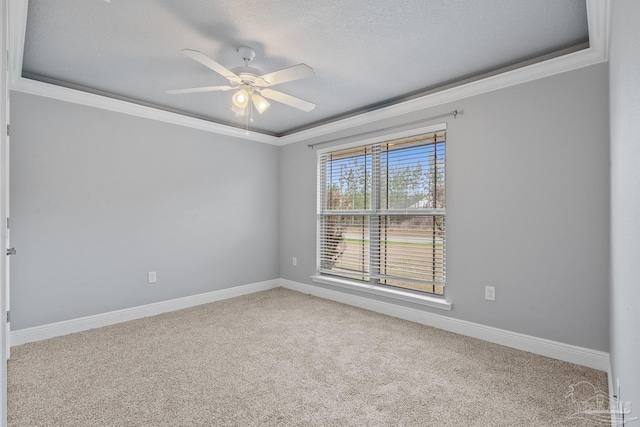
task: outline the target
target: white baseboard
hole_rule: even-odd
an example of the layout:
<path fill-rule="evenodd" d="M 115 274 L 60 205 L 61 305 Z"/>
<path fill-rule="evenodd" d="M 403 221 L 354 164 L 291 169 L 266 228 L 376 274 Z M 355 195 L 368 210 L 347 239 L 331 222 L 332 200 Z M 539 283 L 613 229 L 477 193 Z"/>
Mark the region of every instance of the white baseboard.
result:
<path fill-rule="evenodd" d="M 608 353 L 509 331 L 419 310 L 337 291 L 318 286 L 309 285 L 284 279 L 280 279 L 280 285 L 285 288 L 358 307 L 452 332 L 544 356 L 588 367 L 610 373 L 610 362 Z"/>
<path fill-rule="evenodd" d="M 100 314 L 18 330 L 10 332 L 10 345 L 14 346 L 78 332 L 128 321 L 172 311 L 231 298 L 278 287 L 281 282 L 277 279 L 261 282 L 200 294 L 174 299 Z"/>
<path fill-rule="evenodd" d="M 289 289 L 354 306 L 479 339 L 607 372 L 609 376 L 610 394 L 614 385 L 611 376 L 610 358 L 608 353 L 500 329 L 450 317 L 345 293 L 318 286 L 309 285 L 284 279 L 276 279 L 268 281 L 256 283 L 155 303 L 29 328 L 10 332 L 10 345 L 14 346 L 105 326 L 226 299 L 274 288 L 281 286 Z"/>

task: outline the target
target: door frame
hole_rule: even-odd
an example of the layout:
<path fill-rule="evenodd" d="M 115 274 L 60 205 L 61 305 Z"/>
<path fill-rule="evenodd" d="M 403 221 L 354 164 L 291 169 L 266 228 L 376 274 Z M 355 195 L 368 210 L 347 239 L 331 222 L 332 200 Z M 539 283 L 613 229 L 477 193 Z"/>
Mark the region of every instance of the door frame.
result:
<path fill-rule="evenodd" d="M 2 50 L 2 56 L 0 76 L 0 168 L 2 172 L 0 176 L 0 306 L 0 354 L 2 354 L 2 363 L 0 363 L 0 426 L 6 426 L 7 418 L 7 357 L 9 348 L 7 326 L 7 292 L 7 254 L 7 205 L 9 195 L 7 165 L 8 165 L 7 150 L 8 139 L 7 135 L 9 91 L 8 87 L 9 79 L 8 65 L 9 49 L 9 19 L 8 0 L 1 0 L 0 12 L 3 30 L 0 35 Z"/>

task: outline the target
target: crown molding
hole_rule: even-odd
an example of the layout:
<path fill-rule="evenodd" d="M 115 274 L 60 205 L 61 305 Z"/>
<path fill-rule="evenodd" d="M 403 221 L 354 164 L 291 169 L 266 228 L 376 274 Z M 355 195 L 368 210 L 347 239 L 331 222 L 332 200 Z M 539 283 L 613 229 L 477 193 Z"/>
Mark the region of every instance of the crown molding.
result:
<path fill-rule="evenodd" d="M 21 78 L 28 0 L 9 0 L 10 25 L 9 56 L 10 78 L 10 89 L 16 91 L 42 96 L 165 122 L 219 134 L 280 146 L 316 138 L 368 124 L 456 101 L 466 98 L 528 82 L 607 61 L 608 55 L 610 8 L 610 0 L 586 0 L 589 35 L 589 48 L 574 52 L 495 75 L 372 111 L 280 137 L 242 130 L 237 128 L 108 97 L 27 79 Z"/>
<path fill-rule="evenodd" d="M 78 90 L 20 77 L 10 85 L 10 90 L 69 102 L 102 109 L 187 127 L 222 135 L 274 145 L 280 145 L 277 137 L 233 127 L 151 107 Z"/>
<path fill-rule="evenodd" d="M 465 84 L 440 91 L 373 111 L 281 137 L 279 145 L 284 145 L 316 138 L 368 124 L 456 101 L 470 97 L 532 81 L 603 62 L 608 61 L 609 16 L 610 0 L 587 0 L 587 10 L 589 34 L 589 48 L 553 58 Z"/>
<path fill-rule="evenodd" d="M 8 4 L 9 14 L 9 53 L 8 64 L 9 80 L 10 86 L 16 82 L 21 78 L 22 71 L 23 57 L 25 39 L 26 25 L 28 6 L 28 0 L 9 0 Z"/>

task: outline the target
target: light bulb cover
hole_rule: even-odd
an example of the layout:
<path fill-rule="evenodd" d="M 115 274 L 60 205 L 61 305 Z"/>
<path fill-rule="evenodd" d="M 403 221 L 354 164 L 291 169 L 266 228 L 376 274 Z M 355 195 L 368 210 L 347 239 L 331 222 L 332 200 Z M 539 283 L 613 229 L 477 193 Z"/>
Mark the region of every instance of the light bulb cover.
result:
<path fill-rule="evenodd" d="M 245 89 L 240 89 L 232 96 L 232 101 L 235 106 L 239 108 L 244 108 L 248 105 L 249 99 L 249 94 L 247 90 Z"/>
<path fill-rule="evenodd" d="M 261 114 L 269 108 L 270 104 L 265 98 L 258 94 L 253 94 L 252 99 L 253 103 L 257 111 Z"/>
<path fill-rule="evenodd" d="M 235 105 L 234 104 L 231 108 L 231 109 L 235 114 L 237 117 L 244 116 L 246 113 L 246 107 L 238 107 Z"/>

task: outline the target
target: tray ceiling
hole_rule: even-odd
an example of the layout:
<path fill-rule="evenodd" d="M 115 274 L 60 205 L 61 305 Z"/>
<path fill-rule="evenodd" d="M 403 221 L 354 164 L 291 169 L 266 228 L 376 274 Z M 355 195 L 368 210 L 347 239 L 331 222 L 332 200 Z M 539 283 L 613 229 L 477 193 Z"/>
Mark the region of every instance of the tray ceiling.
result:
<path fill-rule="evenodd" d="M 249 64 L 264 74 L 303 62 L 314 69 L 316 76 L 279 85 L 275 89 L 314 102 L 317 108 L 307 113 L 275 102 L 263 115 L 255 114 L 251 130 L 281 136 L 409 99 L 445 86 L 552 55 L 587 48 L 589 39 L 586 0 L 500 0 L 466 1 L 412 0 L 397 2 L 382 0 L 346 2 L 340 0 L 312 1 L 179 0 L 29 0 L 22 68 L 23 77 L 104 95 L 240 128 L 247 124 L 230 111 L 232 91 L 169 95 L 164 90 L 227 84 L 225 78 L 180 53 L 185 48 L 198 50 L 228 68 L 244 65 L 236 50 L 243 45 L 256 50 L 256 58 Z"/>

